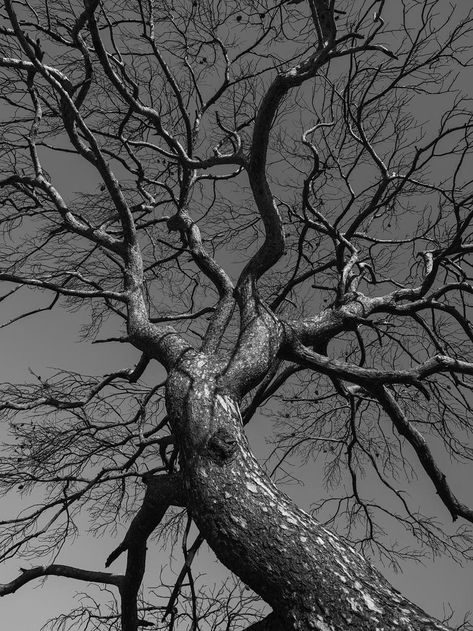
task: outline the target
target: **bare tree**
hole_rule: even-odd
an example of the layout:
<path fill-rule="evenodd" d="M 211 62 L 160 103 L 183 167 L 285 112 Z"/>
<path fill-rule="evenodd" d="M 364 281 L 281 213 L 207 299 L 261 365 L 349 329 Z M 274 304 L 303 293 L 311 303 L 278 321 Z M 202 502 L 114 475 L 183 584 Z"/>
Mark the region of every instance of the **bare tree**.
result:
<path fill-rule="evenodd" d="M 421 545 L 465 559 L 471 552 L 472 509 L 458 498 L 440 463 L 470 461 L 473 328 L 471 324 L 473 183 L 471 176 L 472 113 L 470 100 L 460 91 L 469 74 L 473 17 L 433 0 L 338 0 L 219 2 L 215 0 L 83 0 L 5 0 L 1 18 L 1 200 L 3 304 L 25 293 L 29 307 L 3 322 L 4 329 L 44 311 L 80 310 L 86 319 L 82 335 L 96 344 L 128 344 L 142 353 L 136 366 L 98 377 L 67 371 L 32 376 L 30 384 L 3 384 L 0 406 L 10 428 L 0 472 L 4 494 L 20 488 L 44 499 L 2 522 L 2 559 L 50 557 L 50 562 L 27 569 L 0 590 L 6 596 L 36 578 L 52 575 L 105 585 L 117 602 L 105 613 L 95 599 L 55 622 L 57 627 L 118 628 L 127 631 L 154 624 L 163 629 L 425 630 L 448 629 L 397 592 L 366 559 L 372 552 L 393 563 L 415 551 L 390 544 L 389 523 L 396 523 Z M 89 511 L 95 531 L 113 533 L 118 520 L 130 524 L 123 541 L 110 550 L 106 566 L 127 553 L 125 573 L 100 572 L 58 564 L 61 549 L 80 529 L 79 512 Z M 140 597 L 149 537 L 181 536 L 185 563 L 166 597 Z M 221 562 L 273 609 L 264 620 L 251 624 L 255 602 L 237 587 L 200 596 L 191 569 L 195 554 L 205 540 Z M 290 462 L 321 461 L 329 498 L 318 498 L 318 519 L 299 509 L 277 484 Z M 421 515 L 398 479 L 416 471 L 427 478 L 443 504 L 445 516 Z M 266 464 L 256 461 L 243 429 L 260 411 L 275 418 L 274 450 Z M 55 174 L 63 159 L 76 177 L 73 187 Z M 161 383 L 149 371 L 156 361 L 163 369 Z"/>

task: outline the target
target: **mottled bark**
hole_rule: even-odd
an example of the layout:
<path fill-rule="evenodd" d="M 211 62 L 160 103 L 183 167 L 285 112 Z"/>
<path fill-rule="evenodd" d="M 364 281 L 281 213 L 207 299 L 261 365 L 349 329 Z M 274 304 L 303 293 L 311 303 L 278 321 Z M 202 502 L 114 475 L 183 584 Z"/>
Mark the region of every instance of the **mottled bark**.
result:
<path fill-rule="evenodd" d="M 188 508 L 198 527 L 221 562 L 237 575 L 267 602 L 288 630 L 344 631 L 348 629 L 368 631 L 431 631 L 448 629 L 401 595 L 357 552 L 346 542 L 320 525 L 274 485 L 252 454 L 243 430 L 237 399 L 230 383 L 225 380 L 222 363 L 196 352 L 189 352 L 169 376 L 167 389 L 168 407 L 174 432 L 181 450 L 181 463 Z"/>

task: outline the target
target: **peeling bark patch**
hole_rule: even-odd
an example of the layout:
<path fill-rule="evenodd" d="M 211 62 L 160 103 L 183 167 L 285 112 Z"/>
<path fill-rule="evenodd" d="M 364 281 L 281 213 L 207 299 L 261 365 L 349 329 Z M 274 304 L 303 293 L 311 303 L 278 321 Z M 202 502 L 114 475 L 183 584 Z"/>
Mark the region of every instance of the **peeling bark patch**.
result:
<path fill-rule="evenodd" d="M 365 602 L 367 606 L 370 610 L 375 612 L 378 613 L 383 614 L 383 610 L 379 608 L 369 594 L 363 592 L 362 595 Z"/>
<path fill-rule="evenodd" d="M 315 622 L 315 628 L 319 630 L 320 631 L 333 631 L 333 627 L 332 626 L 328 626 L 322 619 L 320 619 Z"/>
<path fill-rule="evenodd" d="M 225 411 L 227 414 L 231 412 L 230 411 L 228 403 L 229 397 L 220 395 L 221 394 L 217 394 L 216 399 L 217 401 Z"/>
<path fill-rule="evenodd" d="M 247 527 L 247 522 L 243 518 L 230 513 L 230 519 L 240 526 L 242 528 L 246 529 Z"/>
<path fill-rule="evenodd" d="M 226 395 L 217 394 L 216 399 L 217 401 L 227 414 L 233 415 L 241 419 L 240 411 L 239 408 L 230 396 Z"/>
<path fill-rule="evenodd" d="M 341 574 L 337 573 L 338 572 L 333 571 L 333 573 L 341 582 L 345 583 L 347 582 L 347 578 Z"/>
<path fill-rule="evenodd" d="M 251 491 L 253 493 L 262 492 L 266 495 L 268 495 L 276 499 L 277 496 L 275 490 L 263 481 L 260 477 L 254 476 L 245 476 L 247 481 L 246 486 L 250 491 L 250 484 L 252 488 Z M 270 506 L 273 507 L 277 505 L 273 502 L 269 502 Z"/>
<path fill-rule="evenodd" d="M 359 605 L 353 598 L 349 598 L 348 601 L 350 605 L 352 610 L 355 612 L 359 612 L 361 611 L 361 607 Z"/>

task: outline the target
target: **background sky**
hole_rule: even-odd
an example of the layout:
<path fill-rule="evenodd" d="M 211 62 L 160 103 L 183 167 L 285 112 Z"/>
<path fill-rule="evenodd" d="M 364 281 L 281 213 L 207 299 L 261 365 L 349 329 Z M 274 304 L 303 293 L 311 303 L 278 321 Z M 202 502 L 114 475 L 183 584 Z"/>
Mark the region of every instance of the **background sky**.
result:
<path fill-rule="evenodd" d="M 30 368 L 36 373 L 44 374 L 45 368 L 54 367 L 99 374 L 132 366 L 139 354 L 130 347 L 121 344 L 94 346 L 80 339 L 80 331 L 83 320 L 83 314 L 57 310 L 47 312 L 0 330 L 0 381 L 20 382 L 30 378 Z M 404 594 L 434 616 L 441 618 L 450 605 L 460 618 L 473 606 L 473 566 L 462 567 L 447 558 L 427 559 L 421 564 L 406 561 L 403 574 L 394 574 L 389 568 L 381 567 L 383 574 Z M 37 581 L 26 586 L 16 593 L 0 600 L 0 625 L 18 631 L 38 631 L 49 617 L 70 607 L 74 593 L 86 591 L 87 584 L 53 577 L 44 582 Z M 82 536 L 62 551 L 57 561 L 93 570 L 103 570 L 104 562 L 126 528 L 124 524 L 115 541 Z M 49 166 L 55 181 L 60 181 L 62 190 L 72 193 L 87 186 L 95 189 L 98 184 L 95 174 L 84 165 L 78 171 L 76 162 L 73 169 L 66 155 Z M 324 492 L 320 483 L 320 473 L 315 465 L 303 471 L 304 485 L 287 486 L 283 489 L 303 508 L 308 509 Z M 473 505 L 473 489 L 471 469 L 443 460 L 438 463 L 445 472 L 457 497 L 469 505 Z M 436 514 L 442 519 L 448 520 L 448 513 L 436 496 L 432 484 L 420 474 L 419 480 L 412 484 L 412 494 L 427 513 Z M 256 455 L 263 459 L 269 451 L 265 438 L 271 433 L 271 420 L 264 417 L 257 417 L 249 426 L 248 433 Z M 0 321 L 5 321 L 33 303 L 37 305 L 38 293 L 26 291 L 10 303 L 0 305 Z M 210 551 L 204 547 L 198 557 L 197 568 L 204 569 L 210 566 L 209 584 L 227 574 L 218 564 Z M 168 562 L 166 553 L 153 548 L 148 564 L 147 583 L 158 584 L 160 568 Z M 29 498 L 19 496 L 13 500 L 2 500 L 0 512 L 1 520 L 13 516 L 24 506 L 28 505 Z M 19 567 L 30 567 L 35 563 L 12 560 L 0 566 L 0 582 L 8 582 L 18 575 Z M 111 567 L 116 572 L 123 568 L 124 557 Z M 0 435 L 5 433 L 5 427 L 0 427 Z M 48 298 L 45 294 L 43 304 L 47 304 Z"/>

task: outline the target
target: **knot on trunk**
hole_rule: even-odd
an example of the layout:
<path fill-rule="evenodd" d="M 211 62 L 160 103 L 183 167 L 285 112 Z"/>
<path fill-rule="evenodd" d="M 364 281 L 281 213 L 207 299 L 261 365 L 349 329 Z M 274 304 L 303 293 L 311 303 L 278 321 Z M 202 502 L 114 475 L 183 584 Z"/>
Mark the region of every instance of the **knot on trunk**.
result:
<path fill-rule="evenodd" d="M 222 464 L 225 462 L 230 460 L 237 450 L 237 441 L 233 434 L 228 429 L 221 427 L 210 437 L 207 446 L 211 456 L 214 460 Z"/>

